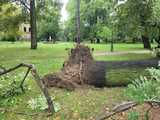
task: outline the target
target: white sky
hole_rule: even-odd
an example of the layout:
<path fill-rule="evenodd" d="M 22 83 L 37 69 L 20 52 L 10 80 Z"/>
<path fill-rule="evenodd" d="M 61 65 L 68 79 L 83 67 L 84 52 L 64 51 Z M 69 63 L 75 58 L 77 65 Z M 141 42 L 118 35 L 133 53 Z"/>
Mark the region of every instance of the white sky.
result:
<path fill-rule="evenodd" d="M 69 0 L 61 0 L 63 4 L 63 6 L 61 12 L 62 17 L 61 20 L 63 22 L 67 20 L 68 16 L 68 14 L 66 8 L 68 1 Z"/>

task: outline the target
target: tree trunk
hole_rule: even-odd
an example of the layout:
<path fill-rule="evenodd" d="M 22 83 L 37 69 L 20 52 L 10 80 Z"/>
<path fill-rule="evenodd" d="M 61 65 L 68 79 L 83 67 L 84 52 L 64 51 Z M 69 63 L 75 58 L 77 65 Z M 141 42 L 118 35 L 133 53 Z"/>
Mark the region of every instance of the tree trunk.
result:
<path fill-rule="evenodd" d="M 151 45 L 149 39 L 149 38 L 144 35 L 142 35 L 142 39 L 143 43 L 145 49 L 151 49 Z"/>
<path fill-rule="evenodd" d="M 77 25 L 77 37 L 76 40 L 77 38 L 77 42 L 79 45 L 81 41 L 80 40 L 80 0 L 77 0 L 77 21 L 76 19 Z"/>
<path fill-rule="evenodd" d="M 37 49 L 37 35 L 36 22 L 36 11 L 35 4 L 35 0 L 30 0 L 30 18 L 31 32 L 31 49 Z"/>
<path fill-rule="evenodd" d="M 157 41 L 156 41 L 158 44 L 158 46 L 156 47 L 160 48 L 160 25 L 158 29 L 159 29 L 159 36 Z"/>
<path fill-rule="evenodd" d="M 158 44 L 158 46 L 156 47 L 160 48 L 160 34 L 157 42 Z"/>

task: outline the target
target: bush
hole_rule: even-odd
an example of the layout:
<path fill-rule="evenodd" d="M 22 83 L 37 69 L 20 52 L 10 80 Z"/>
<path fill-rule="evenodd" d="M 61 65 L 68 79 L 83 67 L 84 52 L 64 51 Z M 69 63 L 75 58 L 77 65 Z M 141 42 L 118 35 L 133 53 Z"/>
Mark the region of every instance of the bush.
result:
<path fill-rule="evenodd" d="M 135 101 L 140 102 L 142 102 L 152 100 L 160 101 L 160 69 L 150 68 L 152 69 L 147 69 L 147 71 L 148 71 L 150 75 L 149 77 L 143 76 L 142 76 L 139 78 L 133 81 L 132 84 L 129 85 L 127 89 L 126 93 L 129 97 L 130 98 Z"/>
<path fill-rule="evenodd" d="M 12 98 L 12 97 L 20 94 L 23 93 L 20 87 L 19 86 L 24 75 L 25 74 L 20 73 L 22 74 L 15 74 L 17 75 L 11 74 L 12 75 L 7 74 L 3 76 L 0 76 L 0 82 L 1 80 L 0 85 L 0 99 L 3 99 Z M 24 86 L 26 90 L 28 88 L 25 83 L 25 86 Z"/>
<path fill-rule="evenodd" d="M 2 41 L 15 42 L 16 41 L 16 37 L 12 36 L 5 36 L 1 38 L 1 42 Z"/>
<path fill-rule="evenodd" d="M 155 51 L 156 57 L 160 57 L 160 48 L 156 48 Z"/>

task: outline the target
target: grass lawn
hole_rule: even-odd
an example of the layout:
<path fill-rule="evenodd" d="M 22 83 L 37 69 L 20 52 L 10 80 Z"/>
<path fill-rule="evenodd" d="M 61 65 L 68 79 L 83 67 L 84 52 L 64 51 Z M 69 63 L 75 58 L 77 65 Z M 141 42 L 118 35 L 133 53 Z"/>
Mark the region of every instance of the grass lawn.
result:
<path fill-rule="evenodd" d="M 97 89 L 99 88 L 86 87 L 82 89 L 78 89 L 75 91 L 68 91 L 56 88 L 53 88 L 49 90 L 52 97 L 54 97 L 54 101 L 58 102 L 60 105 L 60 111 L 53 116 L 49 118 L 46 117 L 44 111 L 36 110 L 32 110 L 28 106 L 28 101 L 32 98 L 38 97 L 41 93 L 35 82 L 33 81 L 31 75 L 26 82 L 30 89 L 23 94 L 13 98 L 13 103 L 7 103 L 7 100 L 0 100 L 0 108 L 6 108 L 15 111 L 20 112 L 24 112 L 29 114 L 32 113 L 38 113 L 38 115 L 32 116 L 28 116 L 20 114 L 16 114 L 13 112 L 0 113 L 0 119 L 9 120 L 69 120 L 88 119 L 89 117 L 97 115 L 97 113 L 101 112 L 105 107 L 111 107 L 115 104 L 127 100 L 126 96 L 122 92 L 126 89 L 122 87 L 111 88 L 107 88 Z M 0 65 L 7 67 L 10 67 L 22 62 L 35 64 L 37 68 L 40 75 L 43 75 L 50 72 L 54 72 L 58 71 L 61 67 L 64 61 L 67 57 L 68 51 L 64 50 L 67 48 L 71 48 L 75 46 L 71 43 L 46 44 L 40 43 L 37 50 L 29 50 L 30 44 L 26 42 L 19 42 L 12 44 L 10 43 L 0 42 Z M 112 61 L 136 60 L 154 58 L 150 53 L 140 54 L 135 54 L 129 53 L 131 54 L 119 55 L 99 56 L 95 56 L 95 60 Z M 126 79 L 130 79 L 133 74 L 120 74 L 127 70 L 120 69 L 120 70 L 111 70 L 108 76 L 108 78 L 111 82 L 113 78 L 118 81 Z M 115 51 L 120 51 L 143 50 L 143 44 L 115 44 Z M 110 50 L 110 45 L 102 44 L 88 44 L 88 46 L 95 49 L 94 54 L 101 52 L 105 52 Z M 19 74 L 23 74 L 24 69 L 23 68 L 13 73 L 12 72 L 12 76 L 16 76 Z M 134 70 L 136 72 L 140 73 L 138 70 Z"/>

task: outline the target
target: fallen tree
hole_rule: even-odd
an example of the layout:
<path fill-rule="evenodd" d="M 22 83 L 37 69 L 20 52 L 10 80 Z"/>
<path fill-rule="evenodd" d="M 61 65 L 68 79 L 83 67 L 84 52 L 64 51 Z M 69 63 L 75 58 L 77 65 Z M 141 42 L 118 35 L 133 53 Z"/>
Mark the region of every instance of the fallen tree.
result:
<path fill-rule="evenodd" d="M 21 82 L 19 87 L 20 87 L 23 92 L 24 92 L 24 89 L 23 84 L 26 79 L 26 78 L 31 70 L 31 73 L 35 80 L 37 84 L 43 93 L 46 99 L 48 106 L 48 112 L 52 114 L 54 113 L 54 108 L 53 103 L 49 94 L 47 88 L 43 83 L 34 65 L 30 64 L 21 63 L 16 66 L 8 69 L 7 69 L 3 67 L 1 67 L 0 74 L 0 76 L 4 75 L 17 69 L 21 67 L 25 67 L 28 68 L 28 69 L 24 77 Z"/>
<path fill-rule="evenodd" d="M 43 83 L 48 87 L 54 87 L 65 88 L 69 90 L 73 90 L 76 88 L 81 86 L 85 84 L 90 85 L 92 85 L 96 87 L 103 87 L 108 85 L 107 82 L 107 73 L 110 69 L 129 68 L 144 68 L 144 69 L 148 67 L 157 67 L 158 65 L 158 59 L 144 60 L 130 61 L 110 62 L 104 62 L 98 61 L 98 62 L 93 59 L 92 54 L 90 48 L 86 46 L 81 44 L 77 44 L 75 48 L 74 48 L 69 51 L 69 56 L 68 60 L 65 61 L 61 70 L 57 73 L 53 73 L 45 75 L 42 79 Z M 128 85 L 128 83 L 123 83 L 121 86 L 125 85 L 124 86 Z M 119 86 L 119 84 L 116 85 Z"/>

